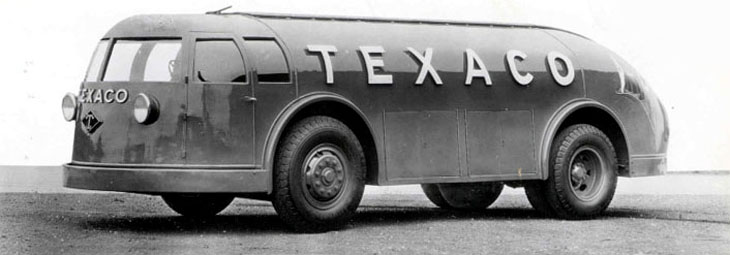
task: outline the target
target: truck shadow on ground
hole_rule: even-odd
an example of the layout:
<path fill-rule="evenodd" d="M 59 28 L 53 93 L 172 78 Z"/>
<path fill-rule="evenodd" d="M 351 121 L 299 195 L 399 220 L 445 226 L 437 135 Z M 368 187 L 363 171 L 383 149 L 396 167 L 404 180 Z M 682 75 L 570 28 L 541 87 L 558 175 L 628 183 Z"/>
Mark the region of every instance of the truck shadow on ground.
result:
<path fill-rule="evenodd" d="M 180 216 L 152 216 L 134 217 L 136 216 L 110 218 L 106 217 L 101 217 L 82 220 L 81 227 L 87 230 L 129 232 L 154 234 L 159 233 L 182 234 L 269 233 L 284 233 L 291 232 L 275 214 L 271 213 L 258 214 L 234 215 L 227 214 L 205 219 L 193 219 Z M 560 221 L 556 219 L 546 218 L 534 210 L 525 208 L 519 209 L 502 208 L 473 211 L 446 210 L 437 208 L 409 207 L 368 206 L 361 207 L 354 219 L 342 230 L 384 226 L 393 226 L 426 223 L 440 221 L 493 221 L 514 220 L 518 221 L 547 220 Z M 641 211 L 634 214 L 626 212 L 616 215 L 608 215 L 597 219 L 618 217 L 635 218 L 641 216 Z"/>

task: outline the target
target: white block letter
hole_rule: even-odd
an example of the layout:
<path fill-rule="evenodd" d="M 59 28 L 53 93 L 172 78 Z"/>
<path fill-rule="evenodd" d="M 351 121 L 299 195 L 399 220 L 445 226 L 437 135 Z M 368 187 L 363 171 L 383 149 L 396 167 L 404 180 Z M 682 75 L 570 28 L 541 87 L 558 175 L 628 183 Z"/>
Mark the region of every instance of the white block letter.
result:
<path fill-rule="evenodd" d="M 330 54 L 334 55 L 337 50 L 335 46 L 329 45 L 307 45 L 307 51 L 314 53 L 320 53 L 324 65 L 326 76 L 326 84 L 333 84 L 334 80 L 333 75 L 333 70 L 331 61 Z"/>
<path fill-rule="evenodd" d="M 385 52 L 382 46 L 360 46 L 359 49 L 366 66 L 369 84 L 392 84 L 392 75 L 388 74 L 375 74 L 375 67 L 384 68 L 384 63 L 382 59 L 375 59 L 370 55 L 374 53 L 382 54 Z"/>
<path fill-rule="evenodd" d="M 433 48 L 427 48 L 425 53 L 426 54 L 422 55 L 417 51 L 414 48 L 408 47 L 408 51 L 416 58 L 421 62 L 421 67 L 417 79 L 415 83 L 417 85 L 421 85 L 424 81 L 427 74 L 431 75 L 437 85 L 442 85 L 443 83 L 434 67 L 431 64 L 433 53 Z"/>
<path fill-rule="evenodd" d="M 517 50 L 509 50 L 505 57 L 508 64 L 509 71 L 516 82 L 521 85 L 525 86 L 529 84 L 533 80 L 533 76 L 529 72 L 522 76 L 516 68 L 515 60 L 519 60 L 521 61 L 526 60 L 527 56 L 524 52 Z"/>
<path fill-rule="evenodd" d="M 568 57 L 560 53 L 555 51 L 550 51 L 547 56 L 547 60 L 550 71 L 554 79 L 559 85 L 564 86 L 569 86 L 574 80 L 575 76 L 575 72 L 572 63 Z M 565 65 L 567 72 L 565 76 L 561 76 L 557 69 L 556 62 L 559 58 Z"/>
<path fill-rule="evenodd" d="M 483 62 L 479 57 L 474 50 L 468 48 L 466 49 L 467 67 L 467 71 L 465 85 L 471 85 L 474 77 L 479 77 L 484 79 L 485 85 L 490 86 L 492 85 L 491 77 L 490 77 L 487 69 Z M 479 69 L 474 69 L 476 65 Z"/>

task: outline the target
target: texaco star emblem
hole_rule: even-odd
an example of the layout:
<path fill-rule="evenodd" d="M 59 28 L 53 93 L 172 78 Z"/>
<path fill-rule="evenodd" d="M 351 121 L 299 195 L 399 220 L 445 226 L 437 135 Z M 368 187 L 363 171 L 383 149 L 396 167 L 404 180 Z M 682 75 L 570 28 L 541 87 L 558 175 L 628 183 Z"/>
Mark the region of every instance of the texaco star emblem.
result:
<path fill-rule="evenodd" d="M 97 130 L 103 123 L 103 122 L 98 119 L 90 110 L 83 118 L 81 121 L 83 128 L 90 134 L 91 134 Z"/>

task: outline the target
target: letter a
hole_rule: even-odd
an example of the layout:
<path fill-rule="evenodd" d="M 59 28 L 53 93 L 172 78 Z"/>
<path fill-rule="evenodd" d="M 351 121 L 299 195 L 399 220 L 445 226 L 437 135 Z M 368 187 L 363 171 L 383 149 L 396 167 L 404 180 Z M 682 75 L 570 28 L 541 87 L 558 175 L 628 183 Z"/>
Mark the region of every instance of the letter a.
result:
<path fill-rule="evenodd" d="M 471 85 L 474 77 L 483 78 L 485 82 L 485 85 L 490 86 L 492 85 L 491 77 L 490 77 L 485 65 L 473 49 L 466 49 L 467 67 L 467 71 L 465 85 Z M 475 69 L 475 65 L 478 66 L 478 69 Z"/>

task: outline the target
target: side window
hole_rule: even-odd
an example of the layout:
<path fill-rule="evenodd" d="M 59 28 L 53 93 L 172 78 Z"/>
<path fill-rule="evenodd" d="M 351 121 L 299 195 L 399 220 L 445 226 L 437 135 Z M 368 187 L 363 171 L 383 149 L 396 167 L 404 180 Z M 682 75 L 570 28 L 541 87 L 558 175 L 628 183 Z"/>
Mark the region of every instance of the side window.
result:
<path fill-rule="evenodd" d="M 246 82 L 246 73 L 241 55 L 233 40 L 197 40 L 195 47 L 194 74 L 196 80 L 202 82 L 225 83 L 241 83 Z"/>
<path fill-rule="evenodd" d="M 257 38 L 253 39 L 249 38 L 245 38 L 244 46 L 252 59 L 256 64 L 257 78 L 259 82 L 290 82 L 290 74 L 286 59 L 282 49 L 276 41 L 272 39 L 261 39 Z"/>

